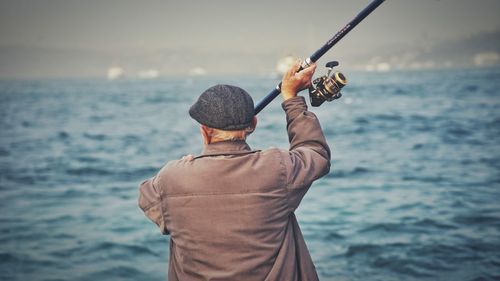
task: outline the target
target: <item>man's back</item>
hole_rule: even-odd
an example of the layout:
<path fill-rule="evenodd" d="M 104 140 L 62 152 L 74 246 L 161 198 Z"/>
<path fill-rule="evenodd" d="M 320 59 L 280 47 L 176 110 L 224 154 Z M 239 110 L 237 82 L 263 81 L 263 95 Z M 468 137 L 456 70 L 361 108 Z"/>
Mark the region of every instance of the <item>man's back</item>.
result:
<path fill-rule="evenodd" d="M 159 174 L 158 185 L 166 193 L 164 206 L 166 214 L 165 220 L 171 235 L 171 275 L 178 275 L 182 272 L 191 272 L 195 277 L 197 272 L 206 280 L 256 280 L 257 276 L 266 277 L 274 267 L 282 271 L 283 265 L 275 264 L 276 258 L 281 251 L 287 251 L 289 247 L 281 248 L 283 242 L 294 244 L 293 235 L 287 227 L 292 210 L 288 205 L 288 196 L 284 185 L 286 172 L 279 150 L 273 149 L 262 152 L 248 153 L 249 149 L 244 143 L 221 142 L 213 145 L 222 152 L 235 151 L 231 156 L 207 156 L 189 161 L 185 160 L 173 163 Z M 287 255 L 286 259 L 295 260 L 295 256 Z M 185 280 L 179 275 L 179 280 Z"/>

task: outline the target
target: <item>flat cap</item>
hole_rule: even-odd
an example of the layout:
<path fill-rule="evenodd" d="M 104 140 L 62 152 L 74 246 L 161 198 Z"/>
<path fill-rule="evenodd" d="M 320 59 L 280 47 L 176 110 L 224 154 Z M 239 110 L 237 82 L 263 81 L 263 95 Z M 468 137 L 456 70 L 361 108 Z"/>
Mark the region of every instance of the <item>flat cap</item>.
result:
<path fill-rule="evenodd" d="M 250 95 L 244 90 L 238 87 L 229 85 L 223 85 L 219 84 L 209 88 L 201 94 L 197 101 L 193 104 L 189 110 L 189 115 L 199 123 L 209 127 L 224 130 L 241 130 L 251 126 L 254 113 L 254 104 Z"/>

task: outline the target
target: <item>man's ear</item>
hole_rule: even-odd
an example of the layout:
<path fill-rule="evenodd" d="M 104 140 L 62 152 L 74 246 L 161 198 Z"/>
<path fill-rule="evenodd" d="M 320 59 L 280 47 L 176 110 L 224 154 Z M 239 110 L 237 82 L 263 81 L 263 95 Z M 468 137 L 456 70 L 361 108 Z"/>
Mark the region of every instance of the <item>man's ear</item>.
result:
<path fill-rule="evenodd" d="M 257 123 L 257 118 L 255 115 L 252 120 L 251 125 L 247 128 L 245 129 L 246 135 L 247 136 L 253 133 L 256 127 Z"/>
<path fill-rule="evenodd" d="M 257 118 L 255 115 L 252 120 L 252 125 L 251 125 L 253 129 L 255 129 L 257 125 Z"/>
<path fill-rule="evenodd" d="M 206 145 L 211 143 L 211 129 L 208 127 L 204 125 L 200 125 L 200 132 L 202 136 L 204 144 Z"/>

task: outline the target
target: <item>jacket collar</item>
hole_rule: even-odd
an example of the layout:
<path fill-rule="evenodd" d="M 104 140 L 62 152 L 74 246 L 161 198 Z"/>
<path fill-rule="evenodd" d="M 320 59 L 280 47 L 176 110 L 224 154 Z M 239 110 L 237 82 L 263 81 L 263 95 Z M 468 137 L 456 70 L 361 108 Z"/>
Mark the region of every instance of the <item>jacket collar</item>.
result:
<path fill-rule="evenodd" d="M 194 158 L 199 158 L 207 156 L 226 155 L 231 155 L 246 154 L 256 152 L 252 150 L 246 142 L 242 140 L 238 141 L 223 141 L 209 144 L 204 146 L 202 154 Z"/>

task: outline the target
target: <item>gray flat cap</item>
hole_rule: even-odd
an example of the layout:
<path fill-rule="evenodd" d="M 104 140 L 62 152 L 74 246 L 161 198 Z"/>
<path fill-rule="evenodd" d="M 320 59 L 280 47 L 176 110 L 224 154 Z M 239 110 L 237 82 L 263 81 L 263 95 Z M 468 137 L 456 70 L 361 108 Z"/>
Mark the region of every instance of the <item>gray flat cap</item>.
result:
<path fill-rule="evenodd" d="M 216 85 L 203 92 L 195 103 L 191 107 L 189 111 L 190 116 L 198 122 L 209 127 L 224 130 L 239 130 L 247 128 L 251 125 L 254 114 L 254 104 L 250 95 L 244 90 L 238 87 L 229 85 Z"/>

